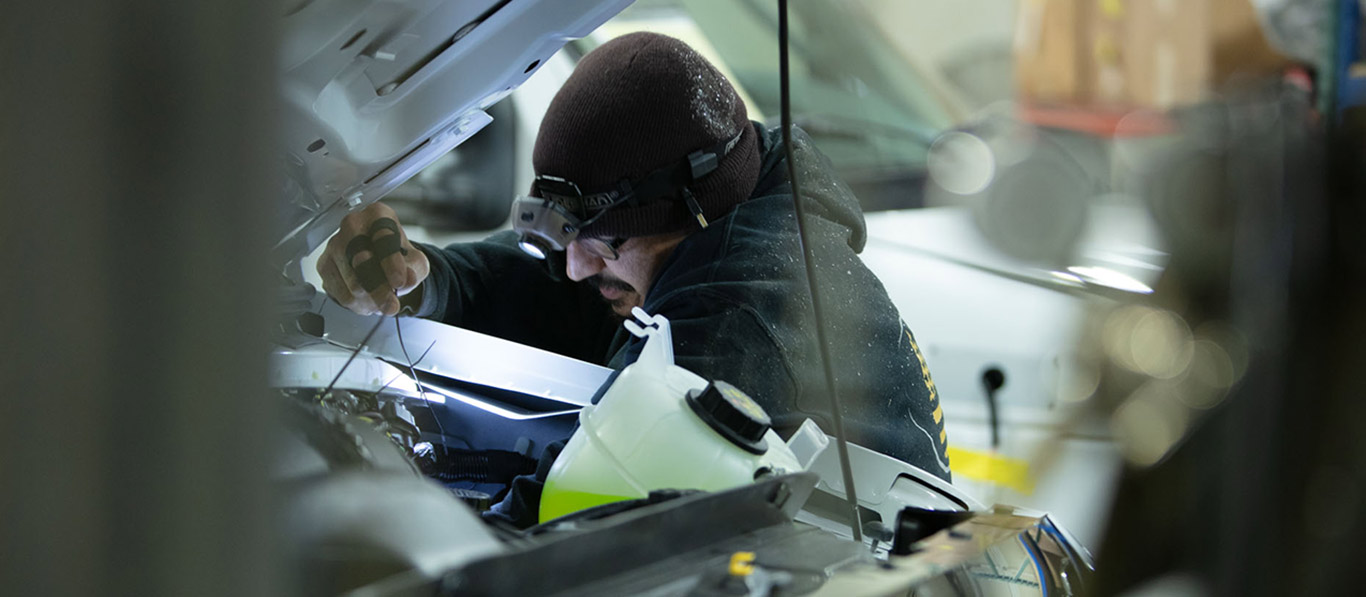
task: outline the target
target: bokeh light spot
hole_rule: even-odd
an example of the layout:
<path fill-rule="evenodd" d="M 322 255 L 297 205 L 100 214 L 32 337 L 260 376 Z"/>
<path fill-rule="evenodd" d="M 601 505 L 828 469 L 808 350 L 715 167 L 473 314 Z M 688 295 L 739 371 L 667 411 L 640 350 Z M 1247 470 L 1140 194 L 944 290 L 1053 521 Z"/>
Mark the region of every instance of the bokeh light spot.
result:
<path fill-rule="evenodd" d="M 927 165 L 930 176 L 939 187 L 960 195 L 973 195 L 986 189 L 994 179 L 996 172 L 995 158 L 989 145 L 979 137 L 965 132 L 950 132 L 936 139 L 929 151 L 927 158 Z"/>

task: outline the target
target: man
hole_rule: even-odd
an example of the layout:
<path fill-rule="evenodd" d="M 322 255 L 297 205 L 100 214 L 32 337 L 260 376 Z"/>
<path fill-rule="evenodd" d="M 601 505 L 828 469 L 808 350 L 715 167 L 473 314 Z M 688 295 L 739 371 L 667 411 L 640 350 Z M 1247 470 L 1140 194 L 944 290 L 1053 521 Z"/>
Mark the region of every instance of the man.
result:
<path fill-rule="evenodd" d="M 404 305 L 425 316 L 618 369 L 634 361 L 644 343 L 620 329 L 632 306 L 670 318 L 677 364 L 707 378 L 729 381 L 747 392 L 769 412 L 779 433 L 788 434 L 809 417 L 831 431 L 829 409 L 781 134 L 752 123 L 732 86 L 713 66 L 681 41 L 655 34 L 639 33 L 617 38 L 584 57 L 546 112 L 533 153 L 537 182 L 514 210 L 514 231 L 497 234 L 484 241 L 441 248 L 409 244 L 390 209 L 378 203 L 348 216 L 318 263 L 326 291 L 356 312 L 397 314 Z M 942 416 L 934 386 L 913 338 L 880 283 L 857 256 L 865 241 L 865 226 L 858 203 L 804 133 L 793 138 L 828 338 L 849 439 L 949 479 Z M 367 291 L 355 268 L 371 268 L 372 290 Z M 380 256 L 380 269 L 363 264 Z"/>

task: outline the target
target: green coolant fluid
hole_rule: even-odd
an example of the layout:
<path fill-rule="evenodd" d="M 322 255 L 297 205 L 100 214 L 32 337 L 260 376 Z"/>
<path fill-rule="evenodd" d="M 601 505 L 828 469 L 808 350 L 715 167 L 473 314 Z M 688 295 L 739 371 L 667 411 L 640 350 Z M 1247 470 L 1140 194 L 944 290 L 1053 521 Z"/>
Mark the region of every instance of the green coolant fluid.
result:
<path fill-rule="evenodd" d="M 539 520 L 543 522 L 568 514 L 589 508 L 605 504 L 635 499 L 637 497 L 609 495 L 564 489 L 548 479 L 543 489 L 539 513 Z"/>

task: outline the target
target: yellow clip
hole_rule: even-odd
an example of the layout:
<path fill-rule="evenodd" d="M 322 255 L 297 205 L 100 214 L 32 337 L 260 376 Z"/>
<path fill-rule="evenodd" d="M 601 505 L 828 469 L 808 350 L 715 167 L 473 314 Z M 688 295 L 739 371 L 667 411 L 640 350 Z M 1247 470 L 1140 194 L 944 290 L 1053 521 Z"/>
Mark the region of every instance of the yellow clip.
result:
<path fill-rule="evenodd" d="M 740 577 L 748 576 L 754 573 L 755 567 L 753 563 L 757 555 L 753 552 L 743 552 L 735 552 L 731 557 L 729 564 L 729 571 L 730 575 Z"/>

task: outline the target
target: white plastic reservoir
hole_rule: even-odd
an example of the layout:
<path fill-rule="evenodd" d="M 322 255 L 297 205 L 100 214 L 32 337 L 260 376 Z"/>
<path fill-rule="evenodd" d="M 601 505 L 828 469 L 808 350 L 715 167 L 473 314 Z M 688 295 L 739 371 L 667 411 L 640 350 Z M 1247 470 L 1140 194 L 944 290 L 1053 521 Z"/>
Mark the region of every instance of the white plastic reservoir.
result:
<path fill-rule="evenodd" d="M 553 464 L 544 486 L 539 513 L 541 522 L 602 504 L 647 497 L 651 490 L 674 489 L 724 490 L 750 483 L 765 472 L 794 472 L 802 469 L 789 447 L 770 427 L 772 421 L 757 403 L 735 387 L 721 380 L 711 382 L 674 364 L 669 321 L 661 316 L 650 316 L 638 307 L 632 312 L 640 322 L 626 321 L 625 326 L 637 336 L 647 338 L 639 359 L 622 370 L 597 404 L 584 407 L 580 415 L 580 426 Z"/>

